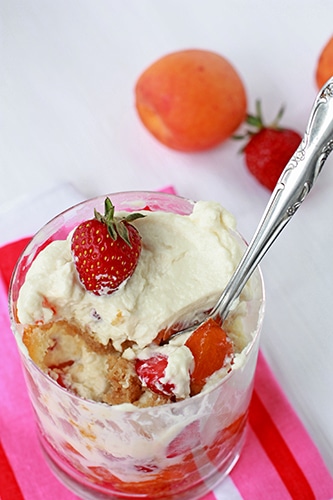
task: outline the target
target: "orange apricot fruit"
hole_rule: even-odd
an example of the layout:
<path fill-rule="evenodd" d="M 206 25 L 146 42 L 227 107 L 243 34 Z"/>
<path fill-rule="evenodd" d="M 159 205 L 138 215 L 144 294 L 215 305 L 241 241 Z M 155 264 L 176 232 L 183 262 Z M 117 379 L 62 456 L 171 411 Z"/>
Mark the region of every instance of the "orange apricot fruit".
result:
<path fill-rule="evenodd" d="M 187 340 L 185 344 L 190 350 L 194 358 L 194 368 L 191 374 L 190 386 L 192 396 L 199 393 L 202 389 L 208 377 L 224 366 L 225 360 L 233 355 L 233 346 L 226 333 L 218 323 L 214 319 L 210 318 L 195 330 Z"/>
<path fill-rule="evenodd" d="M 238 73 L 229 61 L 220 55 L 207 50 L 192 49 L 175 52 L 162 57 L 146 69 L 137 80 L 135 88 L 136 108 L 140 118 L 147 129 L 163 144 L 173 149 L 188 152 L 205 150 L 216 146 L 231 136 L 238 127 L 245 119 L 247 106 L 246 92 L 242 81 Z"/>
<path fill-rule="evenodd" d="M 333 76 L 333 35 L 323 48 L 319 57 L 317 65 L 315 77 L 318 88 L 319 90 L 326 83 L 329 78 Z"/>

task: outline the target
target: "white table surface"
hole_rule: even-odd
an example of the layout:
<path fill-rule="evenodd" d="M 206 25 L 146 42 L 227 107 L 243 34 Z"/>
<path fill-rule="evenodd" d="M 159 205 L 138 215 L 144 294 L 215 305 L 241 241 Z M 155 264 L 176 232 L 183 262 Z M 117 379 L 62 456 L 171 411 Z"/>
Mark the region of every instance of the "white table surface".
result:
<path fill-rule="evenodd" d="M 153 190 L 171 183 L 181 195 L 195 199 L 216 199 L 230 209 L 238 218 L 240 231 L 250 239 L 270 195 L 247 172 L 237 143 L 230 141 L 211 151 L 198 154 L 185 154 L 170 150 L 153 139 L 143 127 L 135 112 L 133 88 L 138 75 L 153 61 L 170 52 L 186 48 L 201 48 L 219 52 L 230 60 L 241 74 L 247 90 L 250 111 L 254 111 L 254 100 L 261 98 L 268 121 L 274 117 L 282 103 L 287 105 L 283 124 L 304 131 L 310 109 L 317 93 L 314 80 L 315 68 L 320 51 L 332 33 L 333 0 L 226 1 L 220 0 L 0 0 L 0 77 L 1 175 L 0 189 L 1 221 L 3 225 L 6 211 L 16 198 L 38 191 L 43 192 L 62 182 L 70 183 L 85 197 L 121 190 Z M 333 475 L 333 330 L 331 318 L 333 307 L 333 270 L 332 259 L 333 237 L 333 155 L 328 160 L 315 188 L 265 258 L 262 266 L 266 282 L 267 310 L 262 339 L 262 348 L 281 386 L 318 447 Z M 26 232 L 23 213 L 21 219 L 22 233 Z"/>

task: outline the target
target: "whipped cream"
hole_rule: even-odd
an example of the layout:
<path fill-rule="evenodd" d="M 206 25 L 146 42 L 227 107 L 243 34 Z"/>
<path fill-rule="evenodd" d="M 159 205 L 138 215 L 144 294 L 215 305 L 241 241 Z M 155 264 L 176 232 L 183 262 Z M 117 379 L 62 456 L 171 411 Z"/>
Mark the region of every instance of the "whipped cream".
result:
<path fill-rule="evenodd" d="M 38 254 L 31 266 L 21 289 L 17 305 L 18 319 L 24 324 L 48 323 L 64 318 L 90 333 L 100 344 L 107 345 L 111 339 L 114 348 L 122 352 L 122 344 L 128 340 L 132 342 L 134 351 L 139 351 L 150 345 L 159 331 L 181 320 L 192 321 L 194 313 L 210 309 L 215 303 L 240 259 L 242 251 L 232 232 L 235 228 L 235 220 L 231 214 L 217 203 L 201 201 L 194 204 L 193 213 L 187 216 L 163 212 L 144 212 L 146 216 L 133 222 L 141 234 L 143 246 L 137 267 L 133 275 L 113 294 L 100 297 L 86 291 L 79 281 L 70 249 L 71 235 L 66 240 L 54 241 Z"/>

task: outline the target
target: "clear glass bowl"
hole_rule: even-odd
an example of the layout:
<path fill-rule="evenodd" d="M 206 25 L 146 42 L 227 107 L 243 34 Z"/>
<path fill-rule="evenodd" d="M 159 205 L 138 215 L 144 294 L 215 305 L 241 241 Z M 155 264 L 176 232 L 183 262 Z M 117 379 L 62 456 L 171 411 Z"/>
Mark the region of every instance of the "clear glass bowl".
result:
<path fill-rule="evenodd" d="M 13 275 L 10 291 L 10 306 L 12 327 L 20 352 L 30 398 L 35 411 L 39 439 L 47 462 L 57 477 L 71 490 L 83 498 L 90 499 L 199 499 L 207 493 L 230 472 L 237 461 L 244 443 L 248 410 L 252 392 L 264 306 L 263 282 L 260 271 L 256 271 L 252 278 L 256 295 L 247 304 L 247 312 L 244 321 L 244 331 L 250 342 L 243 353 L 243 360 L 216 386 L 205 392 L 180 402 L 149 408 L 137 408 L 129 404 L 114 406 L 82 399 L 64 389 L 38 368 L 30 358 L 22 341 L 23 327 L 17 320 L 16 301 L 27 271 L 38 252 L 54 239 L 64 239 L 72 229 L 84 220 L 91 218 L 94 208 L 103 211 L 105 195 L 85 202 L 73 207 L 54 218 L 37 233 L 19 259 Z M 150 192 L 126 192 L 109 195 L 117 210 L 135 211 L 148 206 L 152 210 L 162 210 L 186 215 L 192 212 L 193 202 L 173 195 Z"/>

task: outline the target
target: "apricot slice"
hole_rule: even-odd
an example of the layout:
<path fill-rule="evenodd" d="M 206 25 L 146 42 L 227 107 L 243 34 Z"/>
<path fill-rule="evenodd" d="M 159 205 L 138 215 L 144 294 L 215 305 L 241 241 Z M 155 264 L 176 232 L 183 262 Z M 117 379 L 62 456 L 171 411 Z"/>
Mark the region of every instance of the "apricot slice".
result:
<path fill-rule="evenodd" d="M 199 151 L 214 147 L 231 136 L 245 118 L 247 104 L 245 88 L 239 74 L 229 61 L 221 55 L 205 50 L 194 49 L 179 51 L 166 55 L 155 62 L 144 71 L 138 79 L 135 87 L 136 107 L 140 118 L 145 126 L 160 142 L 173 149 L 190 152 Z"/>
<path fill-rule="evenodd" d="M 241 435 L 244 430 L 247 420 L 247 411 L 241 415 L 233 422 L 229 426 L 224 428 L 218 432 L 216 440 L 208 447 L 206 449 L 209 460 L 217 466 L 218 466 L 221 459 L 226 454 L 227 450 L 231 450 L 236 444 L 239 440 Z"/>
<path fill-rule="evenodd" d="M 187 340 L 185 344 L 191 351 L 193 355 L 195 365 L 191 377 L 190 383 L 191 387 L 191 395 L 198 394 L 202 389 L 208 377 L 212 375 L 216 371 L 223 367 L 227 357 L 232 355 L 233 351 L 233 346 L 226 333 L 217 322 L 210 318 L 196 330 L 192 334 Z"/>
<path fill-rule="evenodd" d="M 318 60 L 316 71 L 316 75 L 315 76 L 317 85 L 319 89 L 324 85 L 329 78 L 333 76 L 333 35 L 323 48 Z"/>
<path fill-rule="evenodd" d="M 142 498 L 152 498 L 156 495 L 156 498 L 176 497 L 173 493 L 174 488 L 184 490 L 193 486 L 193 483 L 201 483 L 203 480 L 199 472 L 193 455 L 190 453 L 182 458 L 181 463 L 176 463 L 154 473 L 155 466 L 150 464 L 147 467 L 140 465 L 136 468 L 142 472 L 142 481 L 130 482 L 126 482 L 119 479 L 110 472 L 105 467 L 89 467 L 93 480 L 101 484 L 114 488 L 115 492 L 120 492 L 124 494 L 142 496 Z M 146 479 L 144 474 L 146 471 Z M 119 497 L 123 496 L 120 493 Z"/>

